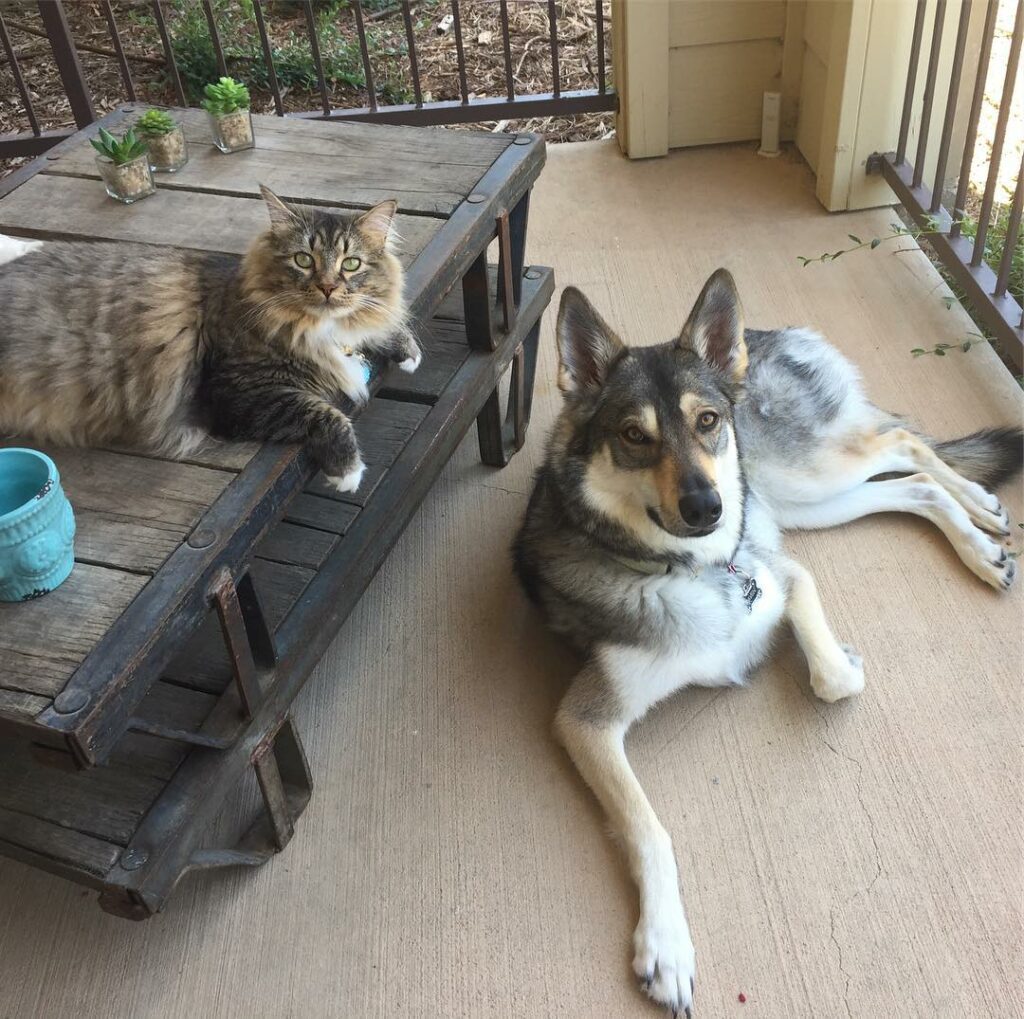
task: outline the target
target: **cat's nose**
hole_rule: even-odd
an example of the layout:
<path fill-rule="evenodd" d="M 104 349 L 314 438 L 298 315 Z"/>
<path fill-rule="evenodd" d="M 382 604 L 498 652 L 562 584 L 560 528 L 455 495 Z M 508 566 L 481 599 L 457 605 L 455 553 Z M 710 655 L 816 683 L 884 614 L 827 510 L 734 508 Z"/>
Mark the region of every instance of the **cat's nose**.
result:
<path fill-rule="evenodd" d="M 325 295 L 325 299 L 329 299 L 331 294 L 337 289 L 336 285 L 321 284 L 317 284 L 318 289 Z"/>

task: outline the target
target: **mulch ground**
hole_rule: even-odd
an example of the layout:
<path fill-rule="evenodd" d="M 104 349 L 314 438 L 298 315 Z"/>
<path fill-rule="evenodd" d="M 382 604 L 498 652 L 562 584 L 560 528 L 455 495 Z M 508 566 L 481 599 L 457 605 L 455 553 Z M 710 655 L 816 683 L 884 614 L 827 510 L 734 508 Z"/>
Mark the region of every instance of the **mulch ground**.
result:
<path fill-rule="evenodd" d="M 0 0 L 0 9 L 42 129 L 73 127 L 74 122 L 35 4 L 23 0 Z M 105 112 L 128 99 L 101 4 L 95 0 L 77 0 L 64 5 L 97 112 Z M 161 43 L 147 0 L 113 0 L 112 7 L 139 100 L 174 106 L 176 96 L 166 73 Z M 504 98 L 506 66 L 498 3 L 493 0 L 461 0 L 460 9 L 467 78 L 472 96 Z M 411 7 L 423 97 L 425 102 L 460 99 L 456 43 L 453 31 L 438 31 L 451 6 L 446 0 L 426 0 Z M 510 50 L 516 94 L 527 95 L 553 91 L 547 3 L 542 0 L 512 0 L 508 4 Z M 563 91 L 597 88 L 596 8 L 594 0 L 558 0 L 559 81 Z M 378 0 L 363 4 L 378 88 L 411 102 L 412 88 L 401 5 Z M 613 114 L 483 123 L 471 126 L 471 130 L 538 131 L 553 143 L 606 137 L 613 129 Z M 290 0 L 270 0 L 264 4 L 269 35 L 275 45 L 304 48 L 308 37 L 303 6 Z M 29 126 L 7 58 L 0 52 L 0 134 L 28 131 Z M 332 38 L 320 41 L 325 61 L 332 46 L 358 54 L 353 11 L 341 2 L 331 16 Z M 367 106 L 366 89 L 338 78 L 327 83 L 332 107 Z M 309 88 L 293 82 L 284 91 L 284 106 L 289 111 L 320 109 L 320 95 L 314 80 Z M 171 33 L 202 14 L 199 1 L 164 2 Z M 245 3 L 233 4 L 230 39 L 257 38 L 255 23 L 240 13 Z M 253 108 L 258 112 L 274 112 L 270 91 L 253 88 Z M 611 21 L 609 0 L 604 0 L 605 46 L 611 87 Z M 23 160 L 0 161 L 0 175 L 20 164 Z"/>

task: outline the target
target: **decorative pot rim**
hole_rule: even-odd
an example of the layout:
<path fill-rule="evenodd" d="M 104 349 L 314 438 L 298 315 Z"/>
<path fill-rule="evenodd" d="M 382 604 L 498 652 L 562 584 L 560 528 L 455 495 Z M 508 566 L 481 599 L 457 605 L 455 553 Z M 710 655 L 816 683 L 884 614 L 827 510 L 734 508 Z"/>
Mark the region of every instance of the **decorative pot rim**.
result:
<path fill-rule="evenodd" d="M 47 501 L 46 496 L 58 488 L 60 483 L 59 471 L 51 458 L 38 450 L 22 447 L 10 447 L 0 449 L 0 467 L 5 456 L 12 454 L 26 454 L 39 460 L 47 467 L 47 478 L 39 491 L 23 504 L 4 514 L 0 514 L 0 530 L 6 530 L 26 520 L 36 513 Z"/>

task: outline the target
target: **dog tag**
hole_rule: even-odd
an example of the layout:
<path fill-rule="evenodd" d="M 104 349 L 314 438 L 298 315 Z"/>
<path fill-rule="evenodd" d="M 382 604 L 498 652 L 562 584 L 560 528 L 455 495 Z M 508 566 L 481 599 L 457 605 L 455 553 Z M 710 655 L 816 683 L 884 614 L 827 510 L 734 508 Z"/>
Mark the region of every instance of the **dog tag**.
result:
<path fill-rule="evenodd" d="M 753 605 L 757 598 L 761 596 L 762 591 L 753 577 L 748 577 L 743 585 L 742 594 L 747 606 L 748 611 L 752 611 Z"/>

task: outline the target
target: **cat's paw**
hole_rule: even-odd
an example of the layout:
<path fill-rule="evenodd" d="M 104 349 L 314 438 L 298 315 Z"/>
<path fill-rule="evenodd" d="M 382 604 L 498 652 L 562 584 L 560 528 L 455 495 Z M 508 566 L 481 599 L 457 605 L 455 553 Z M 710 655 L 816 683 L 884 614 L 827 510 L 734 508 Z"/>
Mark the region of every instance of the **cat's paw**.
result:
<path fill-rule="evenodd" d="M 412 373 L 416 371 L 422 362 L 422 351 L 418 345 L 412 344 L 406 352 L 407 356 L 398 363 L 399 369 L 407 373 Z"/>
<path fill-rule="evenodd" d="M 343 475 L 339 476 L 324 474 L 325 481 L 340 493 L 353 493 L 358 490 L 366 470 L 366 466 L 362 459 L 357 457 L 355 465 Z"/>

